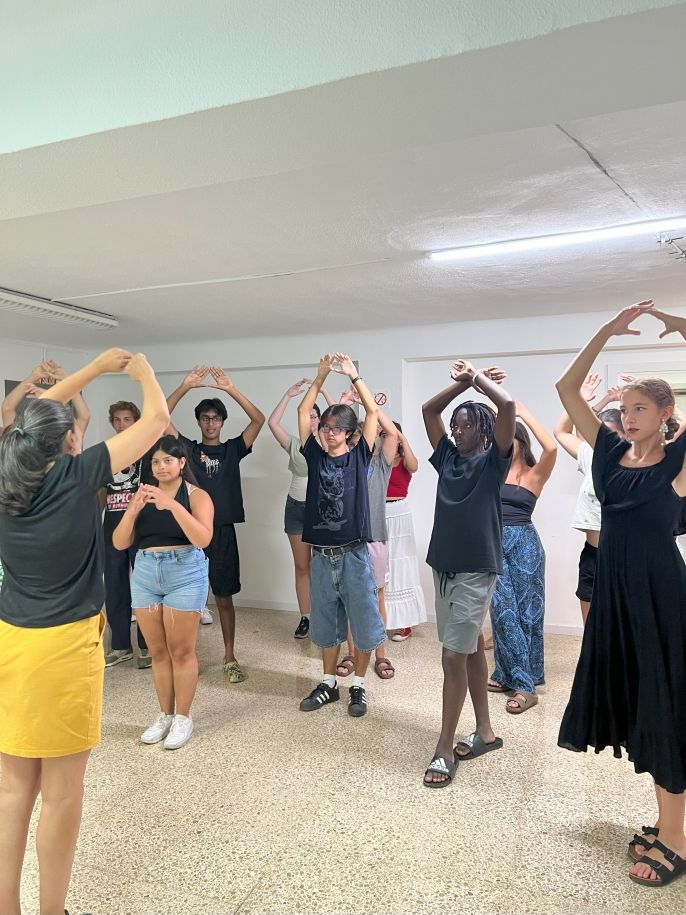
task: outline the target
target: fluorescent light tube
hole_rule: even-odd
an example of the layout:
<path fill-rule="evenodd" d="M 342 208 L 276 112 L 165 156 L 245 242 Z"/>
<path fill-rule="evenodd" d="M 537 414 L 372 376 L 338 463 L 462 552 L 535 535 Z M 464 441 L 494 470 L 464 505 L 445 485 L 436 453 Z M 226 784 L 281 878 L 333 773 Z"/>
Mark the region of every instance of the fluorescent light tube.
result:
<path fill-rule="evenodd" d="M 0 287 L 0 310 L 15 312 L 22 315 L 106 329 L 118 327 L 119 321 L 112 315 L 64 303 L 54 301 L 40 297 L 17 292 Z"/>
<path fill-rule="evenodd" d="M 426 252 L 433 261 L 463 261 L 493 255 L 536 251 L 653 234 L 662 234 L 686 228 L 686 216 L 649 221 L 597 229 L 553 235 L 518 239 Z"/>

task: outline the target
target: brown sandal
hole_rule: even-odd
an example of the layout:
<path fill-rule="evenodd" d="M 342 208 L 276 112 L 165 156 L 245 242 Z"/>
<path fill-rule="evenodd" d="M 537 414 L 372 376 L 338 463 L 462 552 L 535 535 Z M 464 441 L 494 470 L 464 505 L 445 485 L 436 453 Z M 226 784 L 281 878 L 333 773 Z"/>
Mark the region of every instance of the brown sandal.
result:
<path fill-rule="evenodd" d="M 506 712 L 513 714 L 520 714 L 538 704 L 538 696 L 534 694 L 517 691 L 511 698 L 507 700 L 506 707 Z M 511 707 L 509 702 L 514 702 L 517 707 Z"/>
<path fill-rule="evenodd" d="M 385 657 L 377 658 L 374 663 L 374 670 L 378 677 L 383 680 L 388 680 L 393 678 L 395 673 L 395 669 L 389 659 Z"/>
<path fill-rule="evenodd" d="M 353 673 L 355 665 L 354 657 L 348 655 L 344 657 L 337 663 L 336 668 L 337 675 L 341 677 L 346 677 Z"/>

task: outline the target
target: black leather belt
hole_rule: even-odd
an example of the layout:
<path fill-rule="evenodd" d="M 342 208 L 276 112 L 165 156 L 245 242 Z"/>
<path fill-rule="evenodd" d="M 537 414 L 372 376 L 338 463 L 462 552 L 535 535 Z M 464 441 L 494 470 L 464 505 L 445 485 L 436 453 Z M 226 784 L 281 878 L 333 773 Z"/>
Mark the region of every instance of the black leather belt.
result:
<path fill-rule="evenodd" d="M 322 554 L 330 558 L 333 557 L 342 555 L 355 549 L 364 541 L 358 540 L 351 543 L 340 546 L 333 547 L 313 546 L 313 550 Z"/>

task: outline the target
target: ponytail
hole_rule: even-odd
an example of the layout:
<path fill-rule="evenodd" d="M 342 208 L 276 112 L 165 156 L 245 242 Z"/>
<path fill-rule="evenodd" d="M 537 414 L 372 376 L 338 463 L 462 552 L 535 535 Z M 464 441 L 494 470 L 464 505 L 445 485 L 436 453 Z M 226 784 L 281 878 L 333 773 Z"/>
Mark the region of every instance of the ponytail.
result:
<path fill-rule="evenodd" d="M 73 414 L 68 407 L 47 398 L 29 399 L 17 414 L 13 423 L 6 428 L 0 439 L 0 513 L 17 516 L 27 511 L 41 487 L 48 465 L 62 455 L 64 440 L 74 423 Z"/>

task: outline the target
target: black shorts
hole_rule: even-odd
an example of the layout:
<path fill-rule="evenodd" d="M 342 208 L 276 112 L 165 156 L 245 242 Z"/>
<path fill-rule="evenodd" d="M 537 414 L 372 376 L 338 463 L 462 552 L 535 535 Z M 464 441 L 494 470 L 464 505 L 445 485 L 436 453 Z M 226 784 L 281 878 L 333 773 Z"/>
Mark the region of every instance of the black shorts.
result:
<path fill-rule="evenodd" d="M 214 528 L 212 540 L 204 551 L 209 560 L 209 580 L 212 591 L 215 597 L 229 597 L 241 591 L 240 576 L 239 556 L 234 524 L 229 524 Z"/>
<path fill-rule="evenodd" d="M 579 600 L 587 603 L 591 602 L 596 570 L 598 548 L 586 542 L 581 552 L 579 562 L 579 571 L 578 584 L 576 596 Z"/>

